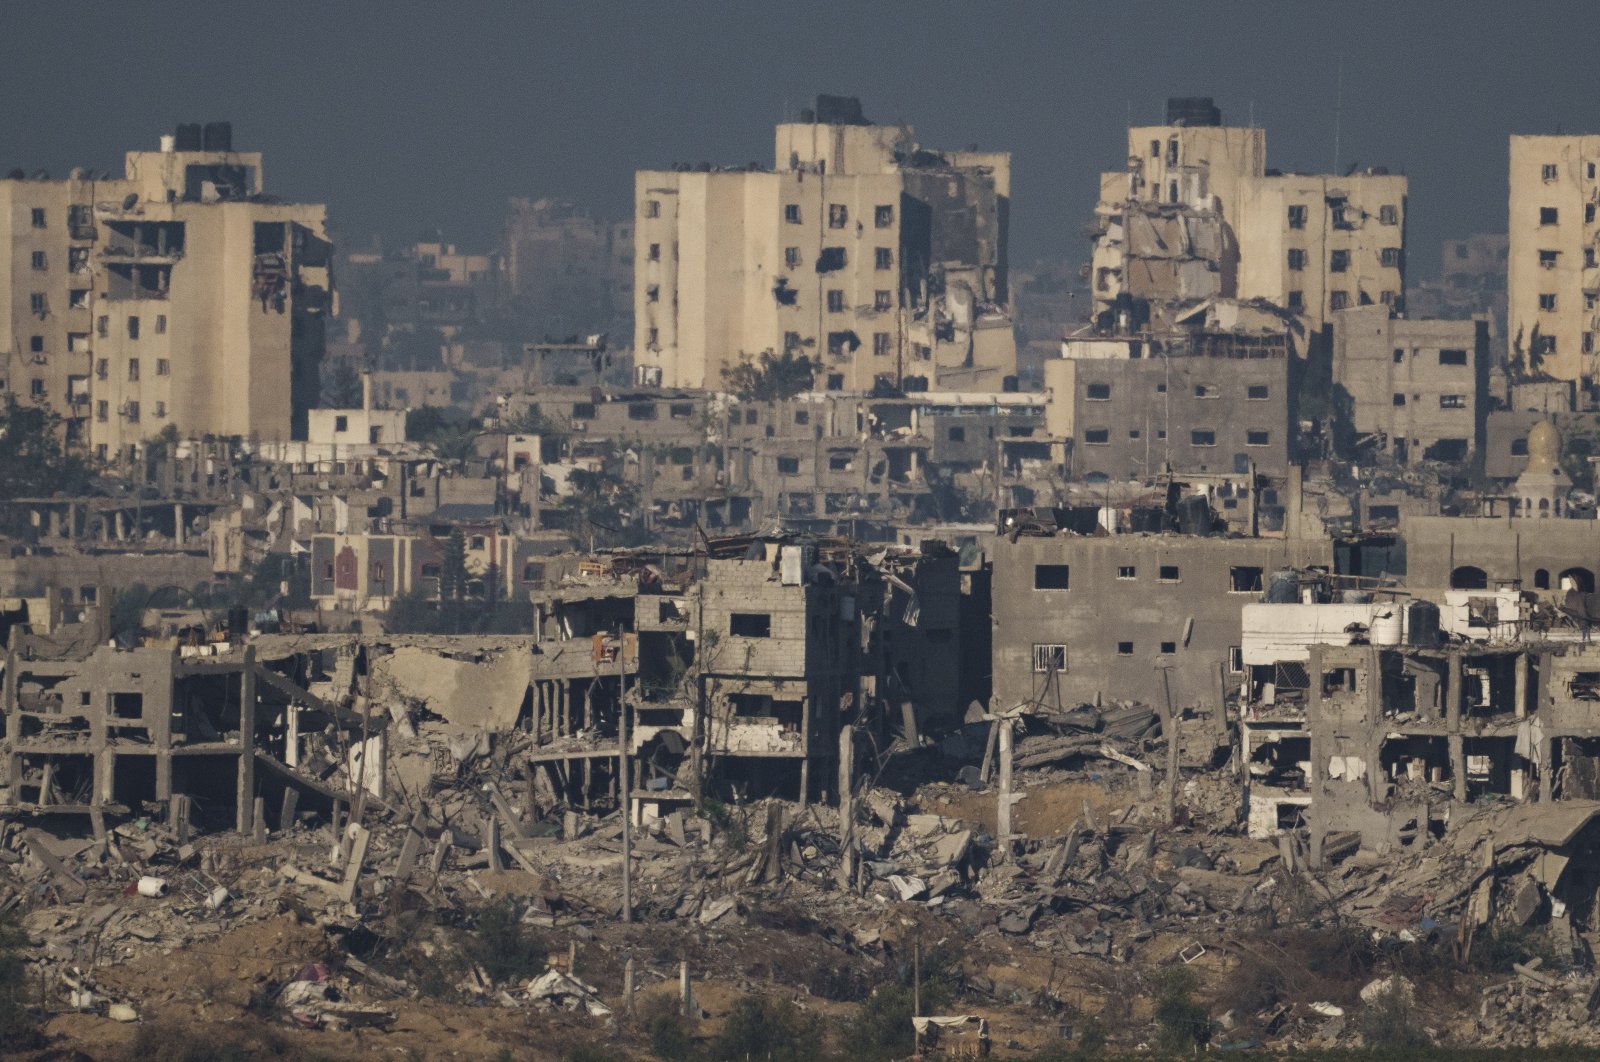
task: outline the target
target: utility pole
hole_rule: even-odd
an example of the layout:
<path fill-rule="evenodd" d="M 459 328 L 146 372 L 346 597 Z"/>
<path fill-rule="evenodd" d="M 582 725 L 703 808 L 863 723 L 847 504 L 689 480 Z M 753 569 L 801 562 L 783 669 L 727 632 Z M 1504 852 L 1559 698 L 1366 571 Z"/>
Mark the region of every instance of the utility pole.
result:
<path fill-rule="evenodd" d="M 629 924 L 632 920 L 632 837 L 631 814 L 632 795 L 631 760 L 629 752 L 628 718 L 629 710 L 626 701 L 626 648 L 625 635 L 619 624 L 618 631 L 619 704 L 618 736 L 619 740 L 619 780 L 618 791 L 621 797 L 623 854 L 622 921 Z"/>

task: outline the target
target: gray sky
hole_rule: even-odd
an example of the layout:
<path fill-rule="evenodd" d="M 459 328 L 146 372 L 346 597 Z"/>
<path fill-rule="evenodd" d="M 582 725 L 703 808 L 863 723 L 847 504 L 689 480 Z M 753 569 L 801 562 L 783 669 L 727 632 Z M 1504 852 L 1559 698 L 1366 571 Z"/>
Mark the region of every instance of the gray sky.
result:
<path fill-rule="evenodd" d="M 375 232 L 399 241 L 437 227 L 452 241 L 481 247 L 494 239 L 509 195 L 570 197 L 606 217 L 629 212 L 633 170 L 687 162 L 772 162 L 771 126 L 821 91 L 862 96 L 870 119 L 908 122 L 930 147 L 980 146 L 1014 152 L 1013 258 L 1084 258 L 1097 172 L 1120 164 L 1127 124 L 1159 121 L 1166 95 L 1214 95 L 1230 124 L 1254 121 L 1268 130 L 1268 166 L 1324 172 L 1333 166 L 1338 55 L 1344 54 L 1340 164 L 1384 165 L 1410 176 L 1412 277 L 1432 274 L 1443 238 L 1505 228 L 1506 139 L 1509 133 L 1600 132 L 1592 54 L 1597 18 L 1593 0 L 1322 2 L 937 3 L 673 2 L 479 3 L 156 0 L 139 4 L 6 0 L 0 16 L 0 169 L 119 168 L 123 149 L 150 148 L 179 121 L 232 120 L 237 148 L 263 151 L 269 192 L 328 204 L 339 239 L 354 243 Z"/>

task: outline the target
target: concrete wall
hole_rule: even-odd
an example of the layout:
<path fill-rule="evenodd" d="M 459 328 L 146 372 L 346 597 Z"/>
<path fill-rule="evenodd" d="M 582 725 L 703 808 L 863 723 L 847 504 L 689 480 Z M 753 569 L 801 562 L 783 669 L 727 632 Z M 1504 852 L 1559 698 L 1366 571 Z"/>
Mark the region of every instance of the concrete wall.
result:
<path fill-rule="evenodd" d="M 1450 588 L 1454 570 L 1473 566 L 1485 573 L 1491 587 L 1497 581 L 1520 580 L 1525 590 L 1538 589 L 1541 571 L 1550 589 L 1559 589 L 1561 572 L 1576 568 L 1588 571 L 1592 586 L 1600 564 L 1600 521 L 1559 519 L 1530 520 L 1511 517 L 1434 517 L 1402 517 L 1401 532 L 1407 544 L 1407 585 L 1414 588 Z"/>
<path fill-rule="evenodd" d="M 1242 457 L 1268 474 L 1282 474 L 1292 453 L 1289 363 L 1288 358 L 1164 358 L 1067 360 L 1046 363 L 1047 423 L 1052 434 L 1072 439 L 1071 471 L 1077 478 L 1097 473 L 1116 479 L 1141 479 L 1158 473 L 1169 464 L 1177 472 L 1235 472 Z"/>
<path fill-rule="evenodd" d="M 1331 542 L 1132 535 L 1093 537 L 1061 535 L 996 542 L 993 565 L 993 689 L 1002 707 L 1043 699 L 1053 707 L 1058 697 L 1053 687 L 1046 689 L 1047 674 L 1034 672 L 1034 645 L 1065 644 L 1066 671 L 1058 676 L 1062 706 L 1104 699 L 1162 703 L 1162 668 L 1168 668 L 1174 705 L 1215 704 L 1219 693 L 1218 665 L 1227 665 L 1231 649 L 1241 645 L 1241 606 L 1259 598 L 1259 592 L 1233 592 L 1232 567 L 1260 567 L 1263 579 L 1284 566 L 1332 566 Z M 1068 589 L 1035 588 L 1038 565 L 1068 565 Z M 1162 579 L 1162 567 L 1177 567 L 1177 579 Z M 1118 573 L 1132 567 L 1131 578 Z"/>
<path fill-rule="evenodd" d="M 1377 305 L 1343 311 L 1335 315 L 1333 380 L 1351 396 L 1353 426 L 1357 435 L 1381 434 L 1385 439 L 1378 449 L 1404 462 L 1424 459 L 1429 448 L 1443 440 L 1457 440 L 1465 450 L 1463 461 L 1484 451 L 1489 356 L 1488 321 L 1428 321 L 1391 318 L 1390 307 Z"/>

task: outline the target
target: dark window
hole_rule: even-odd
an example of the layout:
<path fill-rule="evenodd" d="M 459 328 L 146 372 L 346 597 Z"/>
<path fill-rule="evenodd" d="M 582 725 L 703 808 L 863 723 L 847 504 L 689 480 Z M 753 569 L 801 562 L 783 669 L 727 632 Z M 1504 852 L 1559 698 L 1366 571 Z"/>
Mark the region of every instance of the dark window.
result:
<path fill-rule="evenodd" d="M 892 309 L 892 291 L 883 289 L 875 291 L 874 300 L 874 311 L 887 311 Z"/>
<path fill-rule="evenodd" d="M 877 205 L 874 212 L 875 226 L 878 228 L 887 228 L 892 226 L 894 217 L 894 207 L 891 205 Z"/>
<path fill-rule="evenodd" d="M 844 384 L 844 375 L 841 373 L 829 373 L 826 378 L 826 389 L 830 391 L 838 391 L 843 390 Z"/>
<path fill-rule="evenodd" d="M 1287 217 L 1289 228 L 1294 229 L 1304 229 L 1306 225 L 1307 211 L 1305 205 L 1292 205 L 1287 208 Z"/>
<path fill-rule="evenodd" d="M 1304 269 L 1306 261 L 1306 252 L 1302 249 L 1296 248 L 1292 248 L 1287 251 L 1287 265 L 1289 270 L 1294 271 L 1299 271 Z"/>
<path fill-rule="evenodd" d="M 1383 248 L 1380 253 L 1380 262 L 1383 267 L 1397 268 L 1401 265 L 1402 259 L 1402 253 L 1400 248 Z"/>
<path fill-rule="evenodd" d="M 1179 566 L 1175 565 L 1161 565 L 1158 570 L 1158 578 L 1162 581 L 1179 581 L 1181 576 Z"/>
<path fill-rule="evenodd" d="M 1248 430 L 1246 434 L 1246 444 L 1252 446 L 1266 446 L 1270 444 L 1270 433 L 1265 430 Z"/>
<path fill-rule="evenodd" d="M 694 409 L 693 404 L 679 403 L 677 404 L 672 404 L 669 409 L 669 415 L 675 419 L 683 419 L 692 417 Z"/>
<path fill-rule="evenodd" d="M 595 419 L 597 414 L 595 403 L 575 403 L 572 407 L 571 417 L 576 420 L 590 420 Z"/>
<path fill-rule="evenodd" d="M 1214 446 L 1216 443 L 1214 431 L 1196 429 L 1191 432 L 1191 444 L 1195 446 Z"/>
<path fill-rule="evenodd" d="M 787 204 L 785 207 L 785 222 L 792 224 L 799 224 L 801 221 L 800 205 L 796 204 Z"/>
<path fill-rule="evenodd" d="M 1439 405 L 1441 409 L 1463 409 L 1467 408 L 1467 396 L 1463 395 L 1440 395 Z"/>
<path fill-rule="evenodd" d="M 888 270 L 893 268 L 893 251 L 889 248 L 884 248 L 880 247 L 875 250 L 875 268 L 879 270 Z"/>
<path fill-rule="evenodd" d="M 848 207 L 843 204 L 830 204 L 828 210 L 828 222 L 830 228 L 841 229 L 845 227 L 848 221 Z"/>
<path fill-rule="evenodd" d="M 891 351 L 891 335 L 886 332 L 876 332 L 873 336 L 873 352 L 874 356 L 887 356 Z"/>
<path fill-rule="evenodd" d="M 797 410 L 794 414 L 794 423 L 797 425 L 807 425 L 809 422 L 809 411 L 805 410 Z"/>
<path fill-rule="evenodd" d="M 656 404 L 652 402 L 641 402 L 629 404 L 628 415 L 630 420 L 639 421 L 653 421 L 657 419 L 658 411 Z"/>
<path fill-rule="evenodd" d="M 1036 564 L 1034 570 L 1034 589 L 1039 590 L 1069 590 L 1069 565 L 1059 564 Z"/>
<path fill-rule="evenodd" d="M 1394 393 L 1392 402 L 1395 407 L 1402 407 L 1406 405 L 1406 395 L 1402 393 Z"/>
<path fill-rule="evenodd" d="M 1086 390 L 1086 398 L 1093 400 L 1108 400 L 1111 396 L 1111 385 L 1107 383 L 1092 383 L 1087 385 Z"/>
<path fill-rule="evenodd" d="M 1510 453 L 1514 456 L 1528 456 L 1528 443 L 1526 437 L 1512 440 L 1510 446 Z"/>
<path fill-rule="evenodd" d="M 782 475 L 797 475 L 800 471 L 800 462 L 798 457 L 779 457 L 776 462 L 778 473 Z"/>
<path fill-rule="evenodd" d="M 1381 224 L 1388 225 L 1394 225 L 1398 224 L 1398 209 L 1396 205 L 1390 204 L 1380 206 L 1379 220 Z"/>
<path fill-rule="evenodd" d="M 541 582 L 545 579 L 545 564 L 538 562 L 525 562 L 522 573 L 522 581 L 534 583 Z"/>
<path fill-rule="evenodd" d="M 1084 434 L 1084 442 L 1088 445 L 1099 445 L 1108 444 L 1109 440 L 1109 429 L 1103 428 L 1097 428 L 1093 429 L 1087 429 Z"/>
<path fill-rule="evenodd" d="M 1302 291 L 1293 290 L 1288 293 L 1288 309 L 1295 312 L 1302 312 L 1304 309 L 1304 296 Z"/>
<path fill-rule="evenodd" d="M 1269 398 L 1269 389 L 1268 385 L 1249 385 L 1247 388 L 1247 399 L 1252 400 L 1265 400 Z"/>
<path fill-rule="evenodd" d="M 1558 224 L 1559 212 L 1557 208 L 1549 207 L 1541 207 L 1539 210 L 1539 224 L 1543 226 L 1546 225 L 1554 225 Z"/>
<path fill-rule="evenodd" d="M 827 291 L 826 298 L 827 311 L 834 313 L 841 313 L 845 311 L 845 305 L 844 292 L 839 289 L 831 289 Z"/>
<path fill-rule="evenodd" d="M 964 428 L 959 426 L 949 427 L 947 434 L 948 441 L 955 442 L 963 442 L 965 438 Z"/>
<path fill-rule="evenodd" d="M 42 353 L 44 350 L 44 337 L 41 335 L 30 336 L 29 347 L 31 353 Z"/>
<path fill-rule="evenodd" d="M 1330 262 L 1329 267 L 1331 272 L 1338 273 L 1342 273 L 1347 271 L 1349 266 L 1349 251 L 1340 249 L 1332 251 L 1330 255 Z"/>
<path fill-rule="evenodd" d="M 348 430 L 348 417 L 344 415 L 337 415 L 335 418 L 335 423 L 334 425 L 336 433 L 341 433 Z"/>
<path fill-rule="evenodd" d="M 1464 366 L 1468 364 L 1467 354 L 1466 350 L 1440 350 L 1439 355 L 1439 365 L 1444 366 Z"/>
<path fill-rule="evenodd" d="M 127 334 L 129 339 L 138 340 L 140 333 L 140 319 L 136 316 L 129 316 L 127 319 Z"/>
<path fill-rule="evenodd" d="M 730 614 L 730 635 L 745 637 L 766 638 L 771 637 L 771 615 L 763 613 L 735 613 Z"/>
<path fill-rule="evenodd" d="M 1230 576 L 1230 592 L 1240 593 L 1253 592 L 1261 592 L 1263 568 L 1255 566 L 1233 566 L 1229 568 Z"/>
<path fill-rule="evenodd" d="M 1118 566 L 1117 578 L 1122 579 L 1136 579 L 1136 567 L 1131 565 Z"/>
<path fill-rule="evenodd" d="M 1404 363 L 1405 353 L 1404 349 L 1395 349 L 1393 352 L 1393 362 L 1396 364 L 1400 364 Z"/>
<path fill-rule="evenodd" d="M 1330 309 L 1335 311 L 1345 309 L 1349 304 L 1349 297 L 1348 292 L 1340 290 L 1335 290 L 1330 293 L 1329 302 Z"/>
<path fill-rule="evenodd" d="M 1164 641 L 1159 643 L 1159 653 L 1165 655 L 1170 655 L 1176 653 L 1176 643 L 1171 641 Z"/>
<path fill-rule="evenodd" d="M 1130 641 L 1119 641 L 1117 644 L 1117 654 L 1121 656 L 1129 656 L 1133 655 L 1134 649 L 1134 643 Z"/>

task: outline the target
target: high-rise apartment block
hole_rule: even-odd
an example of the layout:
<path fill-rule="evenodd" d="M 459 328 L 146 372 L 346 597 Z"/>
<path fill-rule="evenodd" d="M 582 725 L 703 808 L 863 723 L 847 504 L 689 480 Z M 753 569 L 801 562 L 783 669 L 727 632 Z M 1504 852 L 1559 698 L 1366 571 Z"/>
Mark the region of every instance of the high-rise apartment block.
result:
<path fill-rule="evenodd" d="M 1333 321 L 1331 315 L 1346 308 L 1375 305 L 1404 308 L 1406 177 L 1374 170 L 1342 176 L 1316 175 L 1266 176 L 1245 181 L 1238 233 L 1240 249 L 1239 297 L 1266 299 L 1307 319 L 1317 329 Z"/>
<path fill-rule="evenodd" d="M 1596 263 L 1600 237 L 1596 206 L 1600 196 L 1600 135 L 1570 136 L 1514 136 L 1510 137 L 1508 295 L 1508 332 L 1512 358 L 1528 373 L 1539 372 L 1592 387 L 1597 373 L 1596 332 L 1600 330 L 1600 263 Z"/>
<path fill-rule="evenodd" d="M 906 127 L 869 124 L 855 99 L 822 96 L 801 121 L 777 126 L 774 168 L 643 170 L 636 177 L 634 356 L 641 380 L 670 386 L 719 387 L 723 371 L 745 359 L 788 351 L 811 358 L 818 390 L 869 390 L 880 382 L 911 390 L 1000 390 L 1015 372 L 1016 352 L 1006 273 L 1011 161 L 1007 153 L 937 152 L 920 147 Z"/>
<path fill-rule="evenodd" d="M 228 124 L 180 125 L 176 135 L 163 137 L 160 150 L 128 152 L 122 178 L 95 178 L 77 171 L 65 181 L 16 174 L 0 181 L 0 350 L 6 350 L 0 390 L 19 401 L 46 404 L 64 418 L 68 443 L 106 459 L 116 459 L 171 425 L 186 435 L 241 436 L 269 442 L 305 437 L 306 412 L 318 399 L 324 316 L 332 301 L 331 253 L 322 205 L 285 204 L 262 194 L 261 154 L 233 151 Z"/>
<path fill-rule="evenodd" d="M 1145 299 L 1190 300 L 1211 297 L 1264 298 L 1301 316 L 1312 330 L 1321 329 L 1340 308 L 1373 304 L 1403 306 L 1406 178 L 1376 169 L 1339 176 L 1283 174 L 1267 170 L 1265 130 L 1223 126 L 1220 111 L 1206 98 L 1168 100 L 1167 125 L 1129 129 L 1127 169 L 1102 175 L 1091 281 L 1096 312 L 1103 317 L 1122 295 Z"/>

